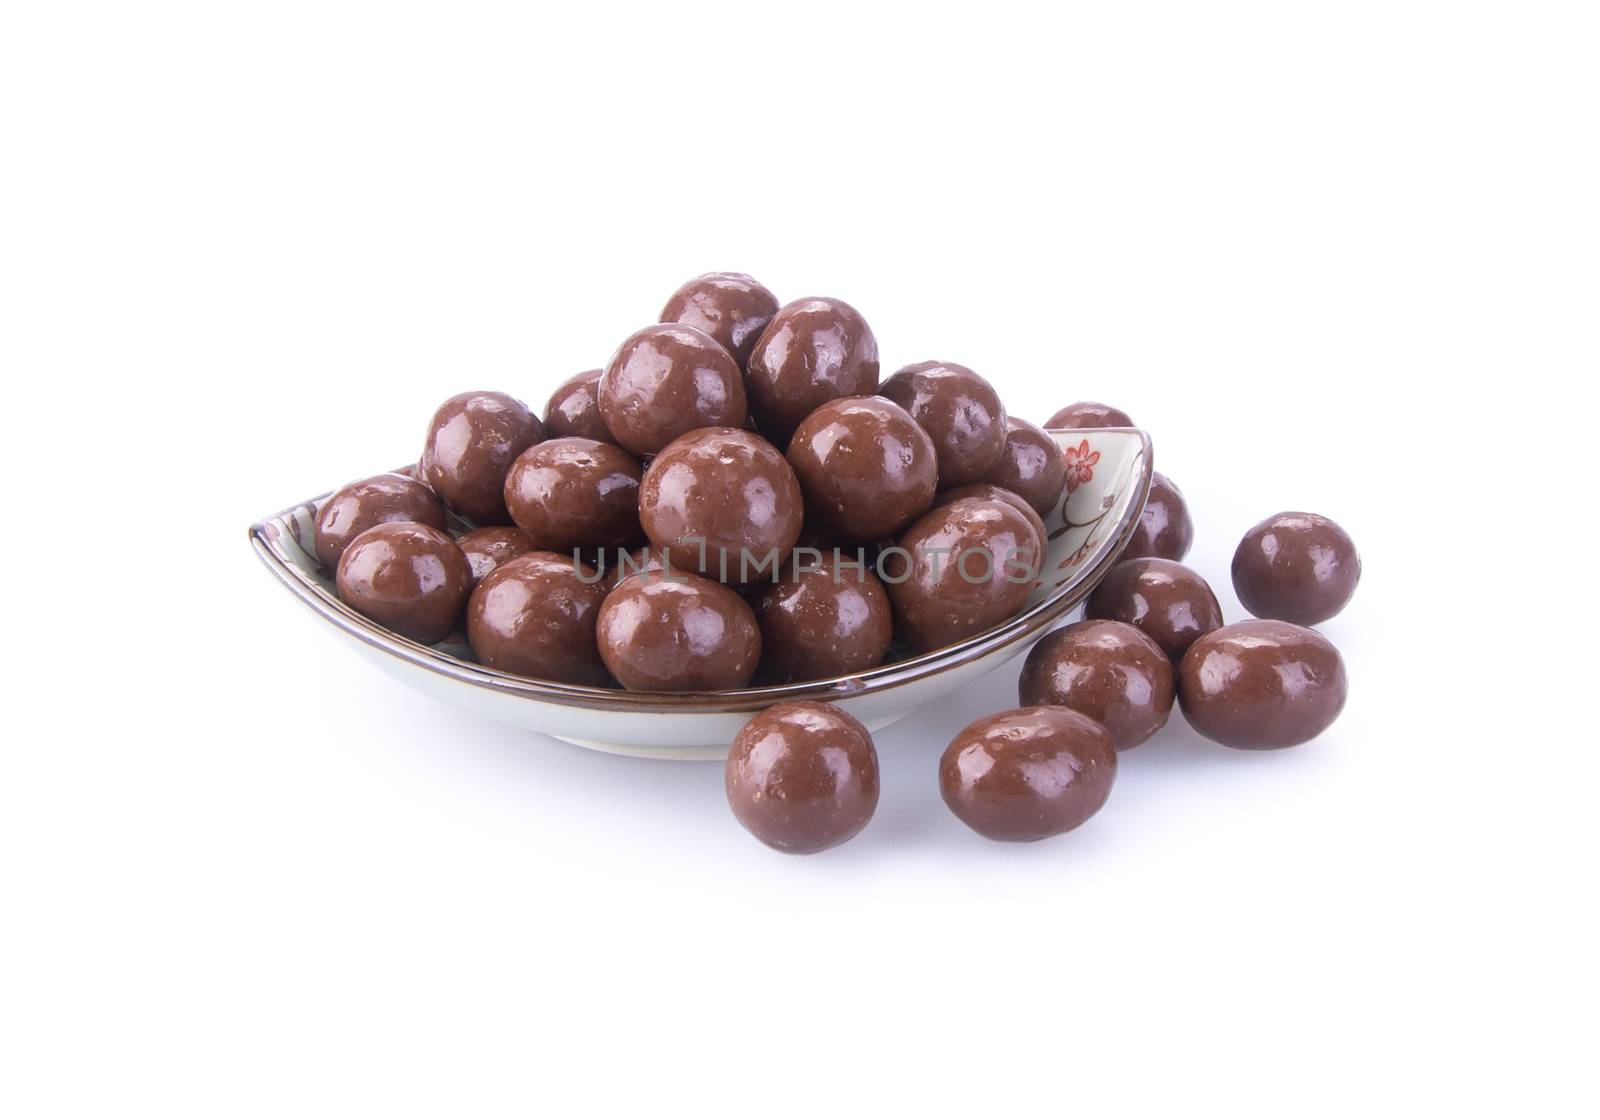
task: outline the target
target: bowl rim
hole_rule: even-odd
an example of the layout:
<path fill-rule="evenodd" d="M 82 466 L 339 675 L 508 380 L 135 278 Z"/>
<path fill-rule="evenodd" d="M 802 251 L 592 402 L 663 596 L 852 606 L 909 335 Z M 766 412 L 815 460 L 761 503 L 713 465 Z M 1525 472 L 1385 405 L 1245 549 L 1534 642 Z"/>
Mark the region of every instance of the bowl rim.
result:
<path fill-rule="evenodd" d="M 387 631 L 329 594 L 275 549 L 270 522 L 327 499 L 334 491 L 293 504 L 250 525 L 249 537 L 253 550 L 271 573 L 304 604 L 347 635 L 416 667 L 467 685 L 525 699 L 597 711 L 727 713 L 762 709 L 778 703 L 796 701 L 836 702 L 853 699 L 917 681 L 986 656 L 1035 635 L 1084 600 L 1114 564 L 1138 526 L 1153 476 L 1153 447 L 1148 433 L 1132 426 L 1088 429 L 1046 429 L 1052 436 L 1069 432 L 1119 433 L 1137 436 L 1140 446 L 1132 515 L 1124 518 L 1116 534 L 1094 562 L 1050 596 L 1008 620 L 953 645 L 852 675 L 821 680 L 732 690 L 689 692 L 650 692 L 577 685 L 518 676 L 470 663 Z"/>

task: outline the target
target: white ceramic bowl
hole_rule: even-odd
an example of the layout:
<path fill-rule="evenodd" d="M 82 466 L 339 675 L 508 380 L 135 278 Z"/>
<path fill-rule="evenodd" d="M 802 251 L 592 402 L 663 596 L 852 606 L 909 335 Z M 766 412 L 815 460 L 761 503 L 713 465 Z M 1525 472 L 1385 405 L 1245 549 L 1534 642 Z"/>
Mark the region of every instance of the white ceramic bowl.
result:
<path fill-rule="evenodd" d="M 417 644 L 381 628 L 338 601 L 331 574 L 314 558 L 313 537 L 316 509 L 329 494 L 306 501 L 250 526 L 251 544 L 270 572 L 335 632 L 380 668 L 409 685 L 466 711 L 598 750 L 653 758 L 712 759 L 723 757 L 737 731 L 753 712 L 785 700 L 820 700 L 837 704 L 877 731 L 920 706 L 988 672 L 1021 653 L 1057 619 L 1083 599 L 1108 570 L 1134 530 L 1147 497 L 1152 469 L 1150 442 L 1144 432 L 1126 427 L 1051 432 L 1069 461 L 1068 488 L 1060 505 L 1045 519 L 1050 541 L 1041 577 L 1022 612 L 994 628 L 945 649 L 922 655 L 897 649 L 890 662 L 856 676 L 797 684 L 703 693 L 643 693 L 522 678 L 481 666 L 459 635 L 433 647 Z"/>

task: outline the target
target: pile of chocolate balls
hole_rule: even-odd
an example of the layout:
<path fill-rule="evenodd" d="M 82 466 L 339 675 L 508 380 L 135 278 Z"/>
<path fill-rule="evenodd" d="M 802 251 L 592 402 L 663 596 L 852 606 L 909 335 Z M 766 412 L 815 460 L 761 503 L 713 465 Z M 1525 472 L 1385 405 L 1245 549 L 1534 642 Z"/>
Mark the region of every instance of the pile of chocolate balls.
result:
<path fill-rule="evenodd" d="M 850 676 L 884 663 L 896 638 L 918 653 L 940 649 L 992 628 L 1024 608 L 1046 549 L 1043 519 L 1062 498 L 1068 463 L 1045 429 L 1008 415 L 992 385 L 967 367 L 942 361 L 911 364 L 880 383 L 877 343 L 863 316 L 840 299 L 806 298 L 783 305 L 749 275 L 715 272 L 692 279 L 670 297 L 657 323 L 628 336 L 605 367 L 573 376 L 552 394 L 542 418 L 508 394 L 478 390 L 451 397 L 434 413 L 415 469 L 351 482 L 318 506 L 314 548 L 346 604 L 397 634 L 430 645 L 464 633 L 480 662 L 507 673 L 572 684 L 654 691 L 710 691 Z M 952 740 L 938 767 L 944 801 L 973 830 L 997 840 L 1034 840 L 1077 828 L 1106 801 L 1120 751 L 1145 742 L 1167 722 L 1175 696 L 1196 731 L 1229 747 L 1289 747 L 1320 734 L 1345 703 L 1346 675 L 1337 649 L 1309 627 L 1337 614 L 1355 590 L 1361 563 L 1349 535 L 1325 517 L 1283 512 L 1254 527 L 1239 545 L 1231 571 L 1240 600 L 1258 619 L 1226 626 L 1207 582 L 1181 563 L 1194 534 L 1181 492 L 1158 473 L 1137 529 L 1118 563 L 1088 599 L 1085 620 L 1048 635 L 1029 652 L 1019 685 L 1021 707 L 974 721 Z M 734 816 L 761 841 L 786 852 L 817 852 L 853 837 L 873 816 L 880 788 L 875 747 L 864 725 L 832 704 L 782 703 L 753 716 L 733 741 L 724 776 Z M 1133 427 L 1126 413 L 1084 401 L 1052 415 L 1045 428 Z M 452 536 L 445 510 L 476 527 Z"/>

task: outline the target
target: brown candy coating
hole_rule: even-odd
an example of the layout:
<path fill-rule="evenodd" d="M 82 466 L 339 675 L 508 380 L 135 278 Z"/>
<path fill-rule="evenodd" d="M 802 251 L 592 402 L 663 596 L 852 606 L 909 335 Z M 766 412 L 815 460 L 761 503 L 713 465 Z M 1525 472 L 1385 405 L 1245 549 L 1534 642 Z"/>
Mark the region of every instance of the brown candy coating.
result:
<path fill-rule="evenodd" d="M 1038 548 L 1036 555 L 1042 557 L 1049 541 L 1043 520 L 1028 502 L 1014 492 L 992 483 L 972 483 L 940 493 L 935 500 L 935 507 L 965 498 L 976 498 L 1002 501 L 1014 507 L 1027 518 L 1037 534 Z"/>
<path fill-rule="evenodd" d="M 940 488 L 948 488 L 982 480 L 995 468 L 1005 450 L 1007 436 L 1006 413 L 994 388 L 972 370 L 960 364 L 928 361 L 904 367 L 882 384 L 880 395 L 900 405 L 930 434 L 936 450 Z"/>
<path fill-rule="evenodd" d="M 802 526 L 804 506 L 799 484 L 788 462 L 772 445 L 753 433 L 733 428 L 710 428 L 693 431 L 673 441 L 651 463 L 643 478 L 638 513 L 649 540 L 697 573 L 737 583 L 762 578 L 761 564 L 767 579 L 796 542 Z"/>
<path fill-rule="evenodd" d="M 1361 576 L 1361 560 L 1352 539 L 1338 524 L 1320 515 L 1301 512 L 1285 512 L 1274 515 L 1252 528 L 1239 544 L 1232 562 L 1232 579 L 1241 603 L 1254 615 L 1313 626 L 1338 614 L 1352 597 Z"/>
<path fill-rule="evenodd" d="M 1048 429 L 1070 429 L 1112 427 L 1135 427 L 1134 423 L 1127 413 L 1111 406 L 1096 402 L 1080 401 L 1063 408 L 1053 415 L 1044 427 Z"/>
<path fill-rule="evenodd" d="M 604 442 L 615 442 L 599 411 L 598 388 L 603 371 L 598 368 L 579 373 L 561 383 L 548 400 L 544 416 L 544 422 L 549 438 L 579 437 Z"/>
<path fill-rule="evenodd" d="M 512 466 L 505 480 L 505 502 L 514 521 L 540 549 L 569 553 L 576 548 L 610 548 L 634 542 L 640 535 L 639 500 L 643 471 L 638 461 L 614 444 L 573 437 L 545 441 L 525 451 Z"/>
<path fill-rule="evenodd" d="M 805 496 L 807 511 L 845 541 L 871 543 L 895 535 L 932 507 L 937 488 L 937 456 L 930 437 L 903 408 L 880 397 L 855 397 L 826 402 L 803 421 L 790 442 L 787 454 Z"/>
<path fill-rule="evenodd" d="M 1120 558 L 1126 560 L 1144 557 L 1159 557 L 1176 561 L 1181 560 L 1191 547 L 1194 529 L 1182 492 L 1164 475 L 1154 471 L 1147 501 L 1138 524 Z"/>
<path fill-rule="evenodd" d="M 1331 724 L 1343 708 L 1348 693 L 1345 666 L 1336 648 L 1317 632 L 1291 623 L 1273 620 L 1249 620 L 1224 627 L 1195 640 L 1181 662 L 1177 673 L 1180 704 L 1189 724 L 1202 735 L 1227 746 L 1244 749 L 1273 749 L 1296 745 L 1315 737 Z"/>
<path fill-rule="evenodd" d="M 729 351 L 742 370 L 746 368 L 757 339 L 776 315 L 780 305 L 772 292 L 746 274 L 729 272 L 711 272 L 688 281 L 669 298 L 659 318 L 660 323 L 677 322 L 700 329 Z"/>
<path fill-rule="evenodd" d="M 673 575 L 670 580 L 656 574 L 634 575 L 620 581 L 603 602 L 597 625 L 601 658 L 623 687 L 631 690 L 704 691 L 744 688 L 760 663 L 761 634 L 751 607 L 736 593 L 722 585 L 694 575 Z"/>
<path fill-rule="evenodd" d="M 796 854 L 814 853 L 838 845 L 858 834 L 871 819 L 880 797 L 877 753 L 870 735 L 860 721 L 831 704 L 808 702 L 778 704 L 754 716 L 737 734 L 725 765 L 725 786 L 730 806 L 737 820 L 760 841 L 778 850 Z"/>
<path fill-rule="evenodd" d="M 522 402 L 499 392 L 473 391 L 450 397 L 433 415 L 417 470 L 420 477 L 450 508 L 479 525 L 502 525 L 511 523 L 503 497 L 504 480 L 511 465 L 524 450 L 546 438 L 543 424 Z"/>
<path fill-rule="evenodd" d="M 592 568 L 575 564 L 571 557 L 535 550 L 502 563 L 481 580 L 469 599 L 467 618 L 468 640 L 480 660 L 489 667 L 517 675 L 572 684 L 596 686 L 605 684 L 610 677 L 597 648 L 596 621 L 607 590 Z"/>
<path fill-rule="evenodd" d="M 958 733 L 940 758 L 939 783 L 945 803 L 964 823 L 983 836 L 1000 841 L 1033 841 L 1075 829 L 1100 809 L 1109 795 L 1117 769 L 1116 750 L 1110 733 L 1093 719 L 1062 707 L 1022 707 L 979 719 Z"/>
<path fill-rule="evenodd" d="M 829 400 L 873 394 L 877 389 L 880 371 L 876 338 L 858 311 L 841 300 L 813 297 L 784 304 L 761 334 L 749 358 L 747 380 L 751 413 L 759 428 L 782 447 L 807 416 Z"/>
<path fill-rule="evenodd" d="M 1079 712 L 1106 726 L 1119 750 L 1141 745 L 1167 723 L 1174 699 L 1174 667 L 1163 650 L 1135 626 L 1107 620 L 1085 620 L 1049 634 L 1030 650 L 1019 680 L 1019 695 L 1022 705 L 1057 705 Z"/>
<path fill-rule="evenodd" d="M 681 434 L 703 427 L 740 427 L 746 422 L 747 408 L 743 377 L 732 355 L 708 335 L 693 327 L 672 323 L 652 325 L 634 333 L 621 345 L 608 364 L 599 383 L 599 407 L 606 426 L 616 443 L 638 456 L 654 455 Z"/>
<path fill-rule="evenodd" d="M 882 663 L 892 639 L 893 623 L 889 598 L 878 578 L 870 571 L 855 567 L 855 557 L 846 553 L 841 565 L 830 550 L 818 566 L 787 564 L 779 581 L 763 586 L 756 609 L 763 640 L 763 677 L 777 683 L 819 680 L 863 672 Z"/>
<path fill-rule="evenodd" d="M 352 608 L 395 633 L 425 645 L 441 641 L 452 633 L 461 617 L 472 582 L 470 566 L 454 540 L 439 529 L 413 522 L 386 522 L 360 533 L 345 549 L 337 565 L 336 582 L 339 597 Z"/>
<path fill-rule="evenodd" d="M 1142 558 L 1118 563 L 1088 597 L 1085 618 L 1117 620 L 1139 628 L 1176 663 L 1195 639 L 1222 626 L 1221 607 L 1206 581 L 1194 571 L 1174 561 L 1157 558 Z"/>
<path fill-rule="evenodd" d="M 535 549 L 535 545 L 521 529 L 508 526 L 495 526 L 473 530 L 457 538 L 457 542 L 468 562 L 475 582 L 480 581 L 499 565 Z"/>
<path fill-rule="evenodd" d="M 924 653 L 947 646 L 990 628 L 1017 613 L 1026 601 L 1037 571 L 1036 533 L 1029 521 L 1015 506 L 1002 501 L 967 498 L 934 508 L 911 526 L 896 544 L 904 552 L 887 554 L 881 563 L 900 634 L 916 649 Z"/>
<path fill-rule="evenodd" d="M 1008 416 L 1004 449 L 997 463 L 983 479 L 1018 494 L 1039 514 L 1048 514 L 1061 501 L 1065 485 L 1066 467 L 1062 447 L 1041 428 L 1025 420 Z"/>
<path fill-rule="evenodd" d="M 356 536 L 375 525 L 395 521 L 412 521 L 442 530 L 446 527 L 445 511 L 437 496 L 420 482 L 401 474 L 387 473 L 350 483 L 333 494 L 317 509 L 314 534 L 314 550 L 318 560 L 329 569 L 335 568 L 344 550 Z"/>

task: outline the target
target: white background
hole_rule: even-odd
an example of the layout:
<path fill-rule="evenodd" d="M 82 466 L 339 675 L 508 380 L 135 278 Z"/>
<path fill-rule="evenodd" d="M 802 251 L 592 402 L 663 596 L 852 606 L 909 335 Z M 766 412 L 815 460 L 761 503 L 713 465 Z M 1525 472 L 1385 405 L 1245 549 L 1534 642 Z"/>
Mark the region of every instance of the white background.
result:
<path fill-rule="evenodd" d="M 1466 3 L 983 5 L 363 5 L 9 4 L 0 18 L 0 351 L 11 515 L 4 528 L 8 679 L 0 799 L 0 1112 L 10 1116 L 566 1116 L 605 1113 L 1084 1115 L 1594 1114 L 1595 964 L 1594 507 L 1585 410 L 1597 363 L 1597 38 L 1591 5 Z M 1015 664 L 879 736 L 885 786 L 877 818 L 854 843 L 814 859 L 780 857 L 743 834 L 726 809 L 717 766 L 625 761 L 460 718 L 358 663 L 267 577 L 246 548 L 246 524 L 294 501 L 415 456 L 432 407 L 464 388 L 504 388 L 537 405 L 568 374 L 597 365 L 687 277 L 713 268 L 751 271 L 784 298 L 836 294 L 864 311 L 890 370 L 929 357 L 970 363 L 1033 421 L 1085 396 L 1122 406 L 1154 434 L 1157 465 L 1186 491 L 1199 529 L 1191 562 L 1239 619 L 1226 562 L 1245 528 L 1285 507 L 1328 513 L 1358 539 L 1367 571 L 1352 607 L 1324 628 L 1350 666 L 1349 708 L 1319 742 L 1277 754 L 1230 753 L 1173 724 L 1123 761 L 1111 802 L 1080 832 L 1031 846 L 993 845 L 964 830 L 937 798 L 934 763 L 960 725 L 1014 702 Z"/>

